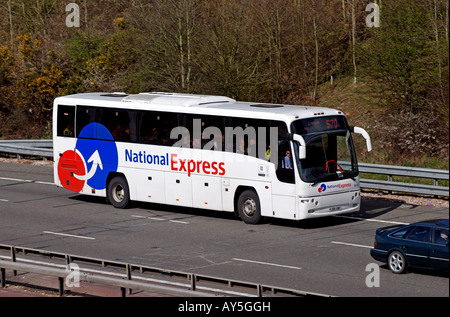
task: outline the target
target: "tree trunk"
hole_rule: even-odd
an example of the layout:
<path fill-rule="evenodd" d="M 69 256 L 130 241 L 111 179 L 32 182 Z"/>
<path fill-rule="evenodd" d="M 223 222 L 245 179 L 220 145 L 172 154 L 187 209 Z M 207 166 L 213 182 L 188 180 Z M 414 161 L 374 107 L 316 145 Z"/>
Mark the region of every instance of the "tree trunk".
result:
<path fill-rule="evenodd" d="M 351 11 L 352 15 L 352 59 L 354 71 L 354 84 L 356 84 L 357 78 L 357 73 L 356 54 L 356 19 L 355 4 L 355 0 L 352 0 L 352 7 Z"/>

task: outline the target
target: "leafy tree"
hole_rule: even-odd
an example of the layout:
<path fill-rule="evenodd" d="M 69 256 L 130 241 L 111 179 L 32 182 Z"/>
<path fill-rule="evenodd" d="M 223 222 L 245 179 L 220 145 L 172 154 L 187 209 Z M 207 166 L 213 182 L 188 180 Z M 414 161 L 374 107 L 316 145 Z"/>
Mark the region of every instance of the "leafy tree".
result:
<path fill-rule="evenodd" d="M 433 48 L 430 44 L 432 39 L 431 25 L 429 21 L 429 7 L 424 3 L 417 1 L 413 3 L 408 0 L 387 0 L 383 2 L 381 27 L 371 31 L 372 38 L 366 48 L 367 57 L 366 64 L 372 73 L 388 83 L 390 87 L 390 93 L 397 110 L 406 110 L 412 113 L 417 113 L 421 111 L 427 111 L 427 94 L 430 84 L 434 84 L 437 77 L 436 68 L 433 64 Z"/>

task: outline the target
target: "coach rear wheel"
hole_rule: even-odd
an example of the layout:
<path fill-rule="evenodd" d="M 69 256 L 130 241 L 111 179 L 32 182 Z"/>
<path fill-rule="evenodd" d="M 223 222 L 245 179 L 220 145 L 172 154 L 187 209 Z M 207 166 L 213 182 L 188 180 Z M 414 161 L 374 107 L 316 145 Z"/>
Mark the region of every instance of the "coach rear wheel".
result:
<path fill-rule="evenodd" d="M 256 192 L 252 190 L 246 190 L 239 196 L 238 205 L 238 212 L 240 217 L 245 223 L 250 224 L 254 224 L 258 223 L 261 217 L 261 213 L 260 204 L 259 198 Z"/>
<path fill-rule="evenodd" d="M 110 182 L 108 188 L 108 198 L 112 205 L 116 208 L 123 209 L 127 207 L 130 201 L 129 187 L 125 178 L 120 176 L 118 177 L 114 177 Z"/>

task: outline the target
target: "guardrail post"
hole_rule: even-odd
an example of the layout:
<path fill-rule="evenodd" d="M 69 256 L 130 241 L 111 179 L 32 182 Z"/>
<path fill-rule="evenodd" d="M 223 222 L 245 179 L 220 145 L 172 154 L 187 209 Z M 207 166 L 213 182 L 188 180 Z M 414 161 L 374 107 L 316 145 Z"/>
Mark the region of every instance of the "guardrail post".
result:
<path fill-rule="evenodd" d="M 126 264 L 127 278 L 129 280 L 133 279 L 131 277 L 131 266 L 130 264 Z M 128 292 L 131 296 L 132 292 L 132 289 L 128 289 Z"/>
<path fill-rule="evenodd" d="M 191 284 L 191 290 L 195 291 L 196 289 L 196 278 L 195 274 L 190 274 Z"/>
<path fill-rule="evenodd" d="M 6 276 L 5 269 L 3 268 L 0 269 L 1 273 L 0 275 L 1 281 L 1 287 L 4 288 L 6 287 Z"/>
<path fill-rule="evenodd" d="M 392 175 L 388 175 L 388 182 L 392 182 L 393 180 L 393 176 Z M 390 194 L 392 194 L 392 191 L 390 190 L 387 192 Z"/>
<path fill-rule="evenodd" d="M 71 261 L 70 255 L 66 254 L 65 257 L 66 266 L 70 265 Z"/>
<path fill-rule="evenodd" d="M 15 247 L 13 246 L 11 246 L 11 258 L 13 262 L 16 262 L 16 254 Z M 13 275 L 16 276 L 17 276 L 17 270 L 13 270 Z"/>
<path fill-rule="evenodd" d="M 60 277 L 58 277 L 59 285 L 59 295 L 61 298 L 64 294 L 64 278 Z"/>

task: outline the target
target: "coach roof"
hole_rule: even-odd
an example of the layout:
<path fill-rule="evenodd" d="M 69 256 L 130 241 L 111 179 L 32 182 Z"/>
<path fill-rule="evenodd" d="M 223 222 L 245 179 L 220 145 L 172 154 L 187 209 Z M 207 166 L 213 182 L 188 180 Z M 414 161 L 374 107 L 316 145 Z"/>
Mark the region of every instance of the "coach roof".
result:
<path fill-rule="evenodd" d="M 202 108 L 202 114 L 213 114 L 220 110 L 220 115 L 233 115 L 233 113 L 250 117 L 266 117 L 271 114 L 275 117 L 282 116 L 286 116 L 291 118 L 307 117 L 323 115 L 343 115 L 340 111 L 328 108 L 309 107 L 289 105 L 248 102 L 239 102 L 228 97 L 220 96 L 173 93 L 150 92 L 150 93 L 131 94 L 121 93 L 90 93 L 71 95 L 60 98 L 67 99 L 77 99 L 76 104 L 86 104 L 88 100 L 102 101 L 101 106 L 105 106 L 104 101 L 109 104 L 114 103 L 114 106 L 120 106 L 119 103 L 126 103 L 135 107 L 140 108 L 145 105 L 154 110 L 162 106 L 164 110 L 190 113 L 193 112 L 198 113 L 194 109 Z"/>

